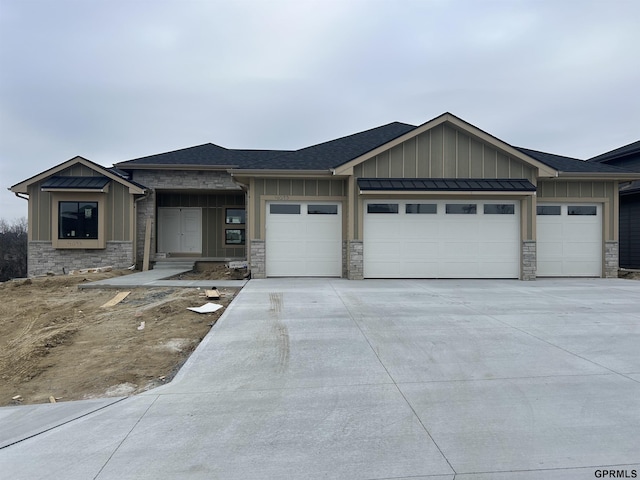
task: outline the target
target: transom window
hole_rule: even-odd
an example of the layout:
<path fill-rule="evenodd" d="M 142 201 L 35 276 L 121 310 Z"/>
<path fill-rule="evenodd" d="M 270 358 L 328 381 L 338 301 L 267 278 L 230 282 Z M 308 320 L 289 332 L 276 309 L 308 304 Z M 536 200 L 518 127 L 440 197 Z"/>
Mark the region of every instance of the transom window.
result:
<path fill-rule="evenodd" d="M 597 216 L 597 206 L 568 206 L 568 215 L 580 215 Z"/>
<path fill-rule="evenodd" d="M 477 214 L 477 204 L 446 204 L 446 214 Z"/>
<path fill-rule="evenodd" d="M 338 215 L 338 205 L 316 204 L 309 204 L 307 207 L 307 213 L 311 215 Z"/>
<path fill-rule="evenodd" d="M 437 214 L 437 204 L 406 204 L 405 213 L 408 214 Z"/>
<path fill-rule="evenodd" d="M 300 204 L 270 204 L 270 214 L 300 214 L 301 209 L 300 208 Z"/>
<path fill-rule="evenodd" d="M 399 210 L 398 208 L 398 204 L 390 204 L 384 203 L 386 204 L 367 204 L 367 213 L 393 214 L 397 214 Z"/>
<path fill-rule="evenodd" d="M 98 239 L 98 202 L 59 201 L 58 214 L 58 239 Z"/>
<path fill-rule="evenodd" d="M 561 215 L 561 208 L 562 207 L 553 205 L 549 206 L 545 206 L 539 205 L 537 207 L 537 215 Z"/>
<path fill-rule="evenodd" d="M 504 214 L 511 215 L 515 214 L 515 208 L 514 204 L 484 204 L 484 214 Z"/>

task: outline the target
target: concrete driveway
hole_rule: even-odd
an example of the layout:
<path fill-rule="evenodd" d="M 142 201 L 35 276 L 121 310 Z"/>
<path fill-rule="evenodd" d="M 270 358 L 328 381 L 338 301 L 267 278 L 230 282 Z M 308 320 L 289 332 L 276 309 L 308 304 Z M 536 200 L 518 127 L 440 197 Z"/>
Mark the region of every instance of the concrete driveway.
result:
<path fill-rule="evenodd" d="M 250 281 L 170 385 L 127 399 L 0 409 L 0 473 L 10 479 L 261 479 L 284 478 L 386 479 L 599 479 L 603 470 L 640 474 L 640 281 L 603 279 L 516 281 L 350 281 L 338 279 L 272 279 Z"/>

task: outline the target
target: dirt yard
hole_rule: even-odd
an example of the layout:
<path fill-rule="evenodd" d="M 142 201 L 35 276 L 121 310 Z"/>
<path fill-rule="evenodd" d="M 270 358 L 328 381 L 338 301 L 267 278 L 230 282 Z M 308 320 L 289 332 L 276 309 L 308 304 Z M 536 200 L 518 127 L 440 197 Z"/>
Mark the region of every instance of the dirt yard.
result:
<path fill-rule="evenodd" d="M 108 396 L 118 396 L 138 393 L 169 382 L 225 309 L 209 314 L 199 314 L 186 309 L 207 303 L 202 290 L 190 288 L 132 289 L 127 297 L 115 306 L 101 307 L 118 293 L 116 289 L 78 290 L 77 284 L 129 273 L 125 271 L 16 280 L 0 284 L 0 406 L 74 400 Z M 221 299 L 212 301 L 227 307 L 239 289 L 219 288 Z M 189 278 L 230 278 L 224 268 L 216 272 L 201 272 L 189 274 Z"/>

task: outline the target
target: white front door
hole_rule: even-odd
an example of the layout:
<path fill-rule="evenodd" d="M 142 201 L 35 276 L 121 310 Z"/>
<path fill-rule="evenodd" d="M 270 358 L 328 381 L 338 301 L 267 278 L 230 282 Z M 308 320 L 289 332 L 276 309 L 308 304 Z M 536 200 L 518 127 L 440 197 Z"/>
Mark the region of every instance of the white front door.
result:
<path fill-rule="evenodd" d="M 266 227 L 266 276 L 325 276 L 338 277 L 342 275 L 342 219 L 341 202 L 307 201 L 303 202 L 267 202 Z"/>
<path fill-rule="evenodd" d="M 364 205 L 364 229 L 363 238 L 364 278 L 518 278 L 520 269 L 520 221 L 518 200 L 477 200 L 377 200 L 366 201 Z"/>
<path fill-rule="evenodd" d="M 602 204 L 554 203 L 537 203 L 537 276 L 591 276 L 600 277 L 602 273 Z"/>
<path fill-rule="evenodd" d="M 165 208 L 158 208 L 158 253 L 202 253 L 202 212 L 200 208 Z"/>

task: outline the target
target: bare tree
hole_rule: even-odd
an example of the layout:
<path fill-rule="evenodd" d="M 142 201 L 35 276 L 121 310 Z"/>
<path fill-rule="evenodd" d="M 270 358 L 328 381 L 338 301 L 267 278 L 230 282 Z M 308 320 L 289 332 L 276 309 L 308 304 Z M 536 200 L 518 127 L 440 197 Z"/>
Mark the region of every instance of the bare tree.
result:
<path fill-rule="evenodd" d="M 5 281 L 12 278 L 18 278 L 27 276 L 27 254 L 28 248 L 27 221 L 24 217 L 10 223 L 4 219 L 0 219 L 0 281 Z"/>

